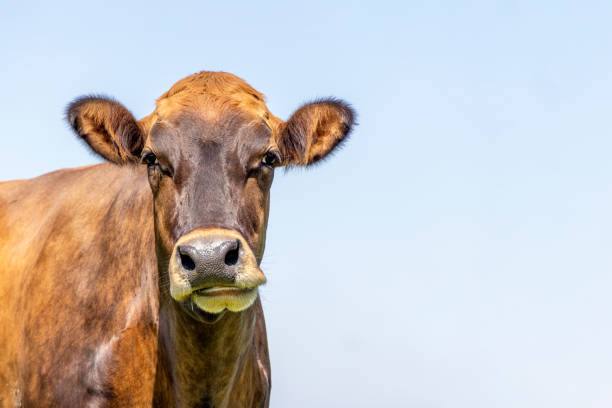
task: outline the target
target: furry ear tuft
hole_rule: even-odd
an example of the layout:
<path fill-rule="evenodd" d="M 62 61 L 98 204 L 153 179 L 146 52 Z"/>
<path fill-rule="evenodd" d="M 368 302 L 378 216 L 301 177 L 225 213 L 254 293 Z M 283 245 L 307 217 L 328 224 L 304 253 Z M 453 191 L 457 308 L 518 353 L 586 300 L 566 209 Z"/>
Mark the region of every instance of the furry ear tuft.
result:
<path fill-rule="evenodd" d="M 354 126 L 356 114 L 349 104 L 341 100 L 330 98 L 306 104 L 299 108 L 282 127 L 277 143 L 283 155 L 286 164 L 307 166 L 317 162 L 329 155 L 335 148 L 345 140 Z"/>
<path fill-rule="evenodd" d="M 106 159 L 117 164 L 122 164 L 138 162 L 145 140 L 141 129 L 132 114 L 121 104 L 107 97 L 95 96 L 85 96 L 77 99 L 68 106 L 66 112 L 66 118 L 75 133 L 86 142 L 94 152 Z"/>

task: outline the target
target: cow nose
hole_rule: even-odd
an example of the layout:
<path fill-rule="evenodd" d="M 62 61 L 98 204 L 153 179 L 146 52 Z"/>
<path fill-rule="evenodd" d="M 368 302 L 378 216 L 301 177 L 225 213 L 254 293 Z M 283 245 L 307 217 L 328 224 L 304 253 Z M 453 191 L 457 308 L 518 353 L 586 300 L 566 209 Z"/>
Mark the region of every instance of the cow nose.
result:
<path fill-rule="evenodd" d="M 224 237 L 197 238 L 196 239 L 178 246 L 177 250 L 180 260 L 180 264 L 193 289 L 205 287 L 216 286 L 231 285 L 235 283 L 240 255 L 241 244 L 238 239 L 228 239 Z"/>
<path fill-rule="evenodd" d="M 265 283 L 267 279 L 259 267 L 257 259 L 250 246 L 238 231 L 216 228 L 212 229 L 197 229 L 179 238 L 174 247 L 168 267 L 168 271 L 170 275 L 170 294 L 175 300 L 182 302 L 194 295 L 199 297 L 206 296 L 211 297 L 215 294 L 222 298 L 228 293 L 239 293 L 243 290 L 249 290 Z"/>
<path fill-rule="evenodd" d="M 245 237 L 239 231 L 217 228 L 198 228 L 180 237 L 175 244 L 170 257 L 168 267 L 170 296 L 184 307 L 187 312 L 197 319 L 199 315 L 194 314 L 196 310 L 217 314 L 225 310 L 240 312 L 251 306 L 258 295 L 258 287 L 266 282 L 266 278 L 259 266 L 257 257 Z"/>
<path fill-rule="evenodd" d="M 169 263 L 170 289 L 171 297 L 180 302 L 184 301 L 195 293 L 202 297 L 204 291 L 211 296 L 219 291 L 215 287 L 230 287 L 228 294 L 233 290 L 253 289 L 266 282 L 265 276 L 258 265 L 258 260 L 250 246 L 241 234 L 236 231 L 223 229 L 197 229 L 181 237 L 176 243 Z"/>
<path fill-rule="evenodd" d="M 204 272 L 208 269 L 223 268 L 223 266 L 230 267 L 234 265 L 238 262 L 240 245 L 240 241 L 236 238 L 231 240 L 214 240 L 207 242 L 198 242 L 191 245 L 182 245 L 177 248 L 181 263 L 184 269 L 188 271 L 199 270 Z"/>

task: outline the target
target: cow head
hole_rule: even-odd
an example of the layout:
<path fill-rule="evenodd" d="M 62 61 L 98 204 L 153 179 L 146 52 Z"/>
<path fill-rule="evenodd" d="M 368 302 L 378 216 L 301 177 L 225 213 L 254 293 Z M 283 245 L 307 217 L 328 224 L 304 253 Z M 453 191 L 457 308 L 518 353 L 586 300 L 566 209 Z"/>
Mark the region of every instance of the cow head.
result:
<path fill-rule="evenodd" d="M 170 296 L 185 307 L 186 311 L 199 320 L 213 321 L 225 310 L 240 312 L 252 305 L 257 296 L 257 287 L 267 281 L 259 266 L 264 251 L 269 205 L 269 194 L 276 167 L 284 166 L 308 166 L 326 157 L 347 137 L 354 120 L 354 114 L 350 107 L 337 99 L 321 100 L 301 106 L 286 123 L 272 115 L 267 109 L 262 95 L 242 80 L 228 73 L 202 72 L 181 80 L 157 100 L 155 112 L 139 121 L 118 102 L 102 97 L 84 97 L 76 100 L 67 108 L 67 118 L 76 133 L 98 154 L 109 161 L 122 166 L 147 166 L 149 183 L 154 197 L 155 234 L 161 289 L 168 287 Z"/>

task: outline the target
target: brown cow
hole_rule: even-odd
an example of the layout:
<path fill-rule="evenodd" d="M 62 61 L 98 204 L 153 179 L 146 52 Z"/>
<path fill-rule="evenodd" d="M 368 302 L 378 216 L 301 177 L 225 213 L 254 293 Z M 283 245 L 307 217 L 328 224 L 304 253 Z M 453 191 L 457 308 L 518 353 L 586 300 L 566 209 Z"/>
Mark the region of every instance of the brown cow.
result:
<path fill-rule="evenodd" d="M 269 113 L 261 94 L 240 79 L 227 73 L 202 72 L 181 80 L 158 99 L 154 113 L 138 121 L 121 104 L 103 97 L 84 97 L 69 105 L 66 116 L 79 137 L 110 163 L 52 172 L 34 179 L 0 183 L 0 406 L 5 407 L 118 407 L 266 407 L 269 403 L 271 381 L 265 325 L 257 288 L 267 280 L 259 267 L 263 255 L 269 206 L 269 193 L 275 166 L 306 166 L 327 156 L 349 134 L 355 115 L 349 106 L 336 99 L 322 100 L 301 106 L 286 123 Z"/>

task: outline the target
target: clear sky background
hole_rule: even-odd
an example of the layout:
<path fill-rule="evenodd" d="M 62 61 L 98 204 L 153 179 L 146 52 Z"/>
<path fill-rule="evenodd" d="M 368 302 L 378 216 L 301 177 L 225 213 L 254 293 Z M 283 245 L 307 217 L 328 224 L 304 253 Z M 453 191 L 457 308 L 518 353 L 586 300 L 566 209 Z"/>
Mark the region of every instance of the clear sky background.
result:
<path fill-rule="evenodd" d="M 330 95 L 350 101 L 359 113 L 359 124 L 346 147 L 331 160 L 309 171 L 276 172 L 264 268 L 270 282 L 262 291 L 267 322 L 273 373 L 272 407 L 420 407 L 427 408 L 556 407 L 612 407 L 612 258 L 611 112 L 612 78 L 612 6 L 610 2 L 522 1 L 322 2 L 211 2 L 47 1 L 0 5 L 0 122 L 2 126 L 0 180 L 32 177 L 54 169 L 94 163 L 98 160 L 74 137 L 63 120 L 63 109 L 72 98 L 92 92 L 115 96 L 139 118 L 153 111 L 155 99 L 180 78 L 201 70 L 223 70 L 239 75 L 267 96 L 269 109 L 284 120 L 304 101 Z"/>

